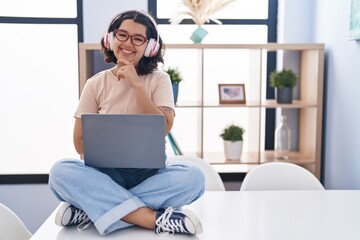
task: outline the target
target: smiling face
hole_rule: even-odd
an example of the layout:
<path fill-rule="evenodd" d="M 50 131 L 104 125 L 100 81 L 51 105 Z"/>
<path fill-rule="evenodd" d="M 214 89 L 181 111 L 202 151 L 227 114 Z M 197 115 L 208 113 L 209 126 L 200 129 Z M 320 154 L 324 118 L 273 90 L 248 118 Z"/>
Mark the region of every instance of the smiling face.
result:
<path fill-rule="evenodd" d="M 143 56 L 147 45 L 147 42 L 146 42 L 140 46 L 137 46 L 133 44 L 130 37 L 124 42 L 119 40 L 115 36 L 114 38 L 113 52 L 117 59 L 125 59 L 129 61 L 133 61 L 134 66 L 138 66 L 137 65 Z M 136 22 L 130 19 L 127 19 L 123 21 L 118 29 L 123 30 L 123 32 L 128 34 L 129 36 L 142 36 L 146 39 L 146 30 L 147 30 L 146 26 Z"/>

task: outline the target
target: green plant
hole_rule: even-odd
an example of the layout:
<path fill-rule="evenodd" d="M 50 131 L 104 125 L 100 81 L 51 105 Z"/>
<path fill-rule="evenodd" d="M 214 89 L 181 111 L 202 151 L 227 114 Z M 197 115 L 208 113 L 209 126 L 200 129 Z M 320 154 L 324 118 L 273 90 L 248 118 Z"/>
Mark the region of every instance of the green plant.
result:
<path fill-rule="evenodd" d="M 176 67 L 168 67 L 166 71 L 170 77 L 172 84 L 179 84 L 183 79 L 181 74 L 178 68 Z"/>
<path fill-rule="evenodd" d="M 225 128 L 224 129 L 222 133 L 220 135 L 224 141 L 225 140 L 234 142 L 237 141 L 242 141 L 243 139 L 243 135 L 245 130 L 241 127 L 233 124 Z"/>
<path fill-rule="evenodd" d="M 294 88 L 297 82 L 297 77 L 295 73 L 291 70 L 290 69 L 288 70 L 284 69 L 281 71 L 273 71 L 270 76 L 270 85 L 275 88 L 283 89 L 283 88 L 287 87 Z"/>

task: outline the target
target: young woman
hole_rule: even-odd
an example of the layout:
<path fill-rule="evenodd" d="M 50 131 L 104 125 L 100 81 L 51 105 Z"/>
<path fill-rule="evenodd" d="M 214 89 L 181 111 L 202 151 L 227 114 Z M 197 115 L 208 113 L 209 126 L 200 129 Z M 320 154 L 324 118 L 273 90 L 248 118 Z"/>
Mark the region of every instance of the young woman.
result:
<path fill-rule="evenodd" d="M 168 164 L 162 169 L 139 169 L 95 168 L 84 165 L 83 161 L 79 159 L 63 159 L 56 163 L 50 171 L 49 182 L 50 187 L 58 199 L 64 202 L 58 211 L 55 220 L 57 225 L 62 226 L 78 225 L 78 229 L 82 229 L 93 223 L 101 235 L 106 235 L 116 230 L 135 225 L 154 230 L 158 234 L 178 233 L 191 234 L 197 234 L 203 231 L 199 219 L 189 210 L 176 210 L 183 206 L 191 203 L 200 197 L 204 191 L 204 177 L 201 170 L 187 163 L 180 162 Z M 117 64 L 113 68 L 100 72 L 88 80 L 82 92 L 78 107 L 75 113 L 74 142 L 77 153 L 83 154 L 81 115 L 87 113 L 110 114 L 161 114 L 165 116 L 166 134 L 171 130 L 174 118 L 174 106 L 170 78 L 166 73 L 157 69 L 159 63 L 163 63 L 163 54 L 164 46 L 158 33 L 156 23 L 148 13 L 141 11 L 127 11 L 119 14 L 113 19 L 106 34 L 101 41 L 102 50 L 106 62 Z"/>

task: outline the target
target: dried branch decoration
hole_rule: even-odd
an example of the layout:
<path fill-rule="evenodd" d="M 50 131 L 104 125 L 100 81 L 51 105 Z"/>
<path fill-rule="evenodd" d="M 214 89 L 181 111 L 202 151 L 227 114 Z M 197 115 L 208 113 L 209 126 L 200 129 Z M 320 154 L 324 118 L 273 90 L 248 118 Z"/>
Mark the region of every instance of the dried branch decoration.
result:
<path fill-rule="evenodd" d="M 209 22 L 211 20 L 218 24 L 223 24 L 217 19 L 212 17 L 212 15 L 219 11 L 232 2 L 237 0 L 181 0 L 180 3 L 181 10 L 179 12 L 176 16 L 170 19 L 171 24 L 179 24 L 186 16 L 190 16 L 195 23 L 199 26 L 203 25 L 205 22 Z"/>

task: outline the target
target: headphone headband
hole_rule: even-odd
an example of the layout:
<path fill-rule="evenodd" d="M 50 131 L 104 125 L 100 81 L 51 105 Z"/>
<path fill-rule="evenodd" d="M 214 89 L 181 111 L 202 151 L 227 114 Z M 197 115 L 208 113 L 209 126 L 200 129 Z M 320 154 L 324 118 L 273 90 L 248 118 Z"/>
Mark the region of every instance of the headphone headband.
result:
<path fill-rule="evenodd" d="M 159 43 L 159 35 L 157 27 L 157 24 L 152 16 L 148 13 L 142 10 L 136 11 L 138 10 L 133 10 L 140 13 L 146 16 L 152 23 L 156 31 L 156 42 Z"/>

